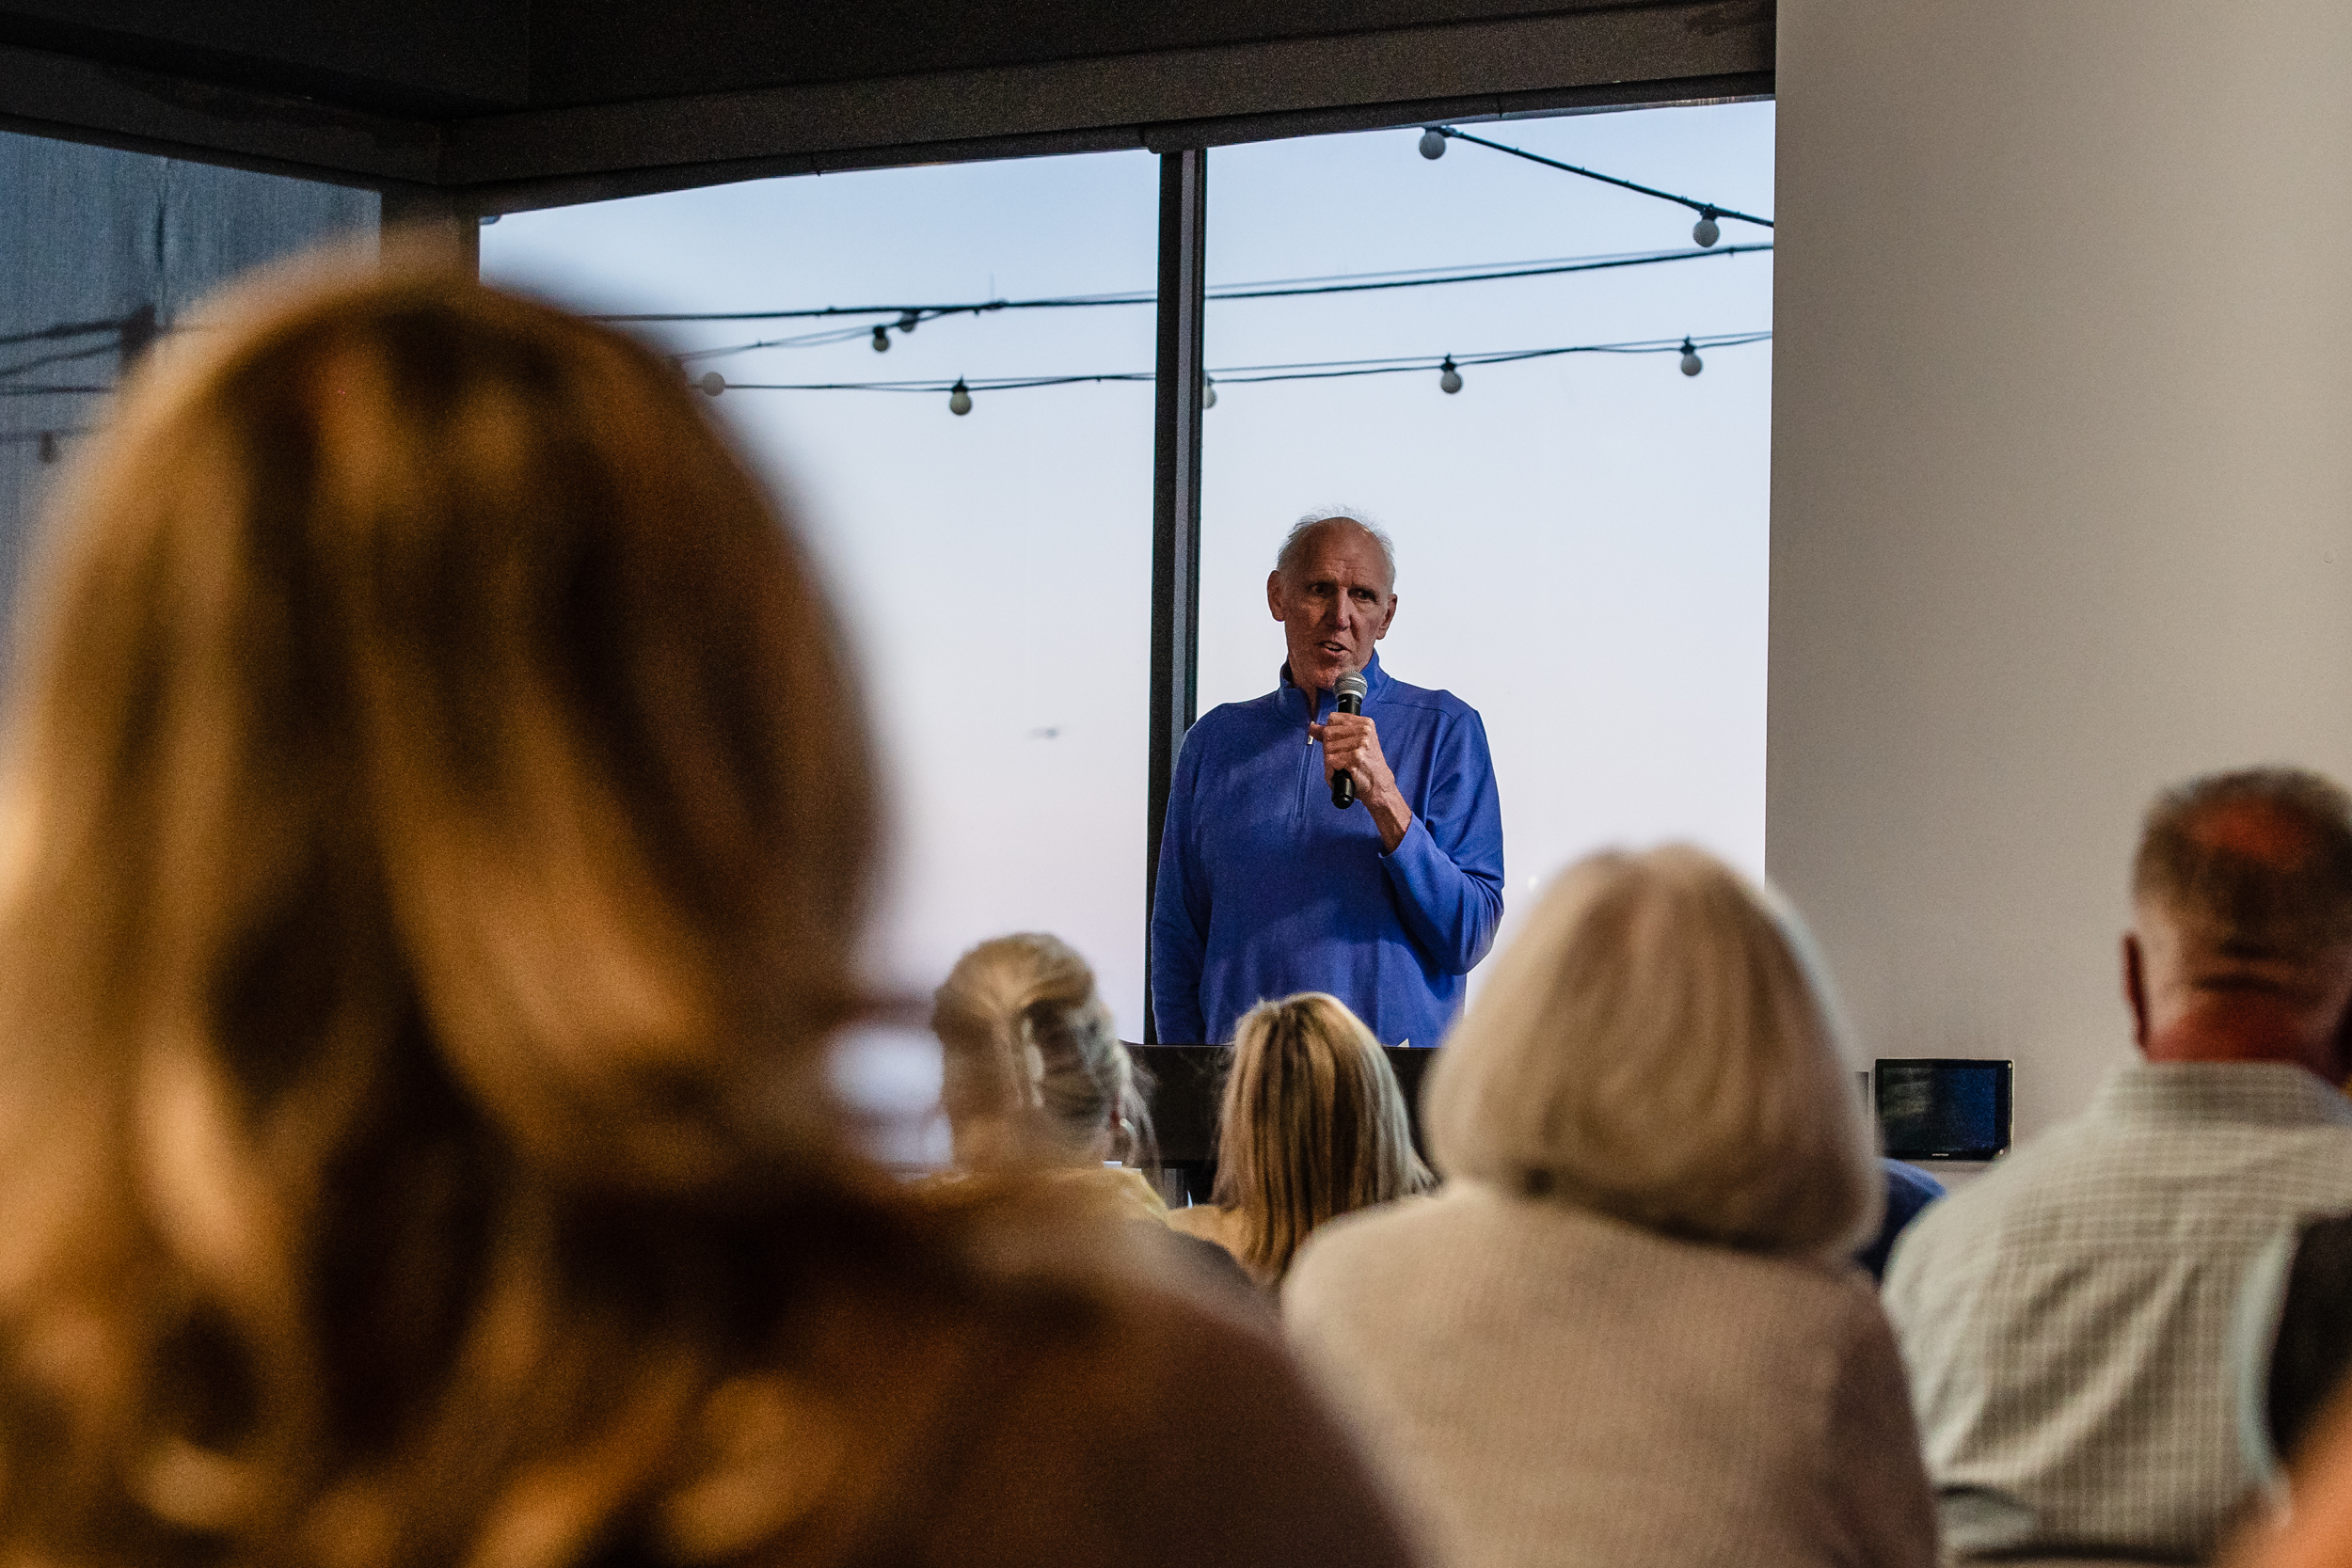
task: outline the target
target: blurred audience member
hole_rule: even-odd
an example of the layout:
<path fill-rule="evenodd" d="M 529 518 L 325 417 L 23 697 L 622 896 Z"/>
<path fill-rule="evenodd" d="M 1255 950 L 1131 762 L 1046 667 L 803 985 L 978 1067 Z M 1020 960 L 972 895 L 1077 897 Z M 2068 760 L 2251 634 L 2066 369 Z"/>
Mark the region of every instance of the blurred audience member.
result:
<path fill-rule="evenodd" d="M 1876 1235 L 1854 1254 L 1854 1260 L 1877 1281 L 1883 1278 L 1889 1255 L 1898 1237 L 1932 1203 L 1947 1195 L 1942 1183 L 1904 1162 L 1882 1157 L 1880 1161 L 1885 1185 L 1883 1216 Z"/>
<path fill-rule="evenodd" d="M 965 1173 L 1046 1168 L 1100 1192 L 1104 1206 L 1157 1222 L 1166 1220 L 1167 1206 L 1142 1171 L 1132 1166 L 1150 1157 L 1150 1120 L 1133 1064 L 1097 991 L 1091 970 L 1073 949 L 1049 934 L 1020 934 L 986 941 L 961 957 L 935 995 L 933 1025 L 944 1046 L 943 1104 L 950 1123 L 956 1168 Z"/>
<path fill-rule="evenodd" d="M 1239 1020 L 1220 1110 L 1213 1204 L 1172 1212 L 1170 1225 L 1225 1246 L 1261 1286 L 1278 1285 L 1311 1231 L 1339 1215 L 1427 1191 L 1436 1180 L 1413 1148 L 1406 1107 L 1386 1057 L 1372 1032 L 1335 996 L 1309 992 L 1257 1005 Z"/>
<path fill-rule="evenodd" d="M 2159 1561 L 2203 1560 L 2249 1496 L 2224 1350 L 2242 1279 L 2265 1241 L 2300 1213 L 2352 1206 L 2352 1104 L 2333 1086 L 2346 1075 L 2344 1024 L 2352 987 L 2352 803 L 2335 784 L 2307 771 L 2265 769 L 2208 776 L 2162 794 L 2149 812 L 2133 872 L 2134 929 L 2122 939 L 2123 985 L 2142 1061 L 2116 1070 L 2081 1118 L 2051 1130 L 1926 1213 L 1896 1247 L 1884 1294 L 1903 1345 L 1948 1546 L 1968 1557 L 2097 1556 Z"/>
<path fill-rule="evenodd" d="M 1152 1158 L 1151 1122 L 1137 1073 L 1086 962 L 1067 944 L 1048 934 L 1020 934 L 985 942 L 963 956 L 935 995 L 933 1024 L 945 1049 L 942 1102 L 950 1122 L 956 1169 L 925 1181 L 919 1190 L 931 1200 L 986 1202 L 1010 1196 L 1006 1189 L 1045 1187 L 1067 1207 L 1091 1218 L 1146 1223 L 1157 1233 L 1156 1244 L 1216 1283 L 1248 1293 L 1254 1283 L 1224 1249 L 1194 1236 L 1170 1231 L 1167 1203 L 1138 1164 Z"/>
<path fill-rule="evenodd" d="M 2229 1343 L 2240 1443 L 2251 1477 L 2278 1491 L 2352 1365 L 2352 1214 L 2300 1219 L 2280 1230 L 2251 1265 L 2243 1287 Z"/>
<path fill-rule="evenodd" d="M 802 550 L 663 359 L 614 334 L 463 281 L 398 276 L 278 286 L 175 341 L 139 374 L 66 490 L 0 775 L 0 1548 L 21 1563 L 526 1568 L 758 1564 L 1400 1563 L 1403 1556 L 1366 1475 L 1273 1346 L 1229 1320 L 1073 1257 L 1060 1271 L 1010 1272 L 969 1218 L 922 1210 L 849 1151 L 823 1069 L 828 1037 L 861 1008 L 855 960 L 877 838 L 870 753 L 834 623 Z"/>
<path fill-rule="evenodd" d="M 2263 1512 L 2236 1532 L 2230 1546 L 2216 1560 L 2225 1568 L 2352 1568 L 2352 1397 L 2338 1394 L 2313 1413 L 2313 1420 L 2290 1463 L 2287 1486 L 2292 1508 Z"/>
<path fill-rule="evenodd" d="M 1447 1188 L 1432 1200 L 1334 1223 L 1310 1242 L 1284 1288 L 1284 1321 L 1422 1520 L 1438 1560 L 1464 1568 L 1787 1568 L 1841 1562 L 1928 1568 L 1937 1557 L 1932 1509 L 1893 1336 L 1851 1251 L 1876 1226 L 1883 1184 L 1837 1039 L 1834 1010 L 1794 917 L 1700 849 L 1672 847 L 1588 858 L 1558 879 L 1508 948 L 1432 1070 L 1426 1125 Z"/>

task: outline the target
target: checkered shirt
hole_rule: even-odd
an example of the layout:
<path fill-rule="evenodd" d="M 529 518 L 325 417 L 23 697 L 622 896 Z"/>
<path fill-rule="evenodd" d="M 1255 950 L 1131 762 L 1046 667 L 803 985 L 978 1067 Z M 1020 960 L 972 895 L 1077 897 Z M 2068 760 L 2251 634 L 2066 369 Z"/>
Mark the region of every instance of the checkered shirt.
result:
<path fill-rule="evenodd" d="M 2052 1130 L 1925 1213 L 1896 1246 L 1883 1296 L 1905 1358 L 1947 1550 L 1963 1555 L 2100 1555 L 2192 1562 L 2208 1555 L 2252 1482 L 2239 1455 L 2224 1347 L 2242 1278 L 2253 1257 L 2281 1226 L 2303 1214 L 2352 1209 L 2352 1101 L 2300 1068 L 2269 1062 L 2131 1065 L 2106 1081 L 2085 1116 Z"/>

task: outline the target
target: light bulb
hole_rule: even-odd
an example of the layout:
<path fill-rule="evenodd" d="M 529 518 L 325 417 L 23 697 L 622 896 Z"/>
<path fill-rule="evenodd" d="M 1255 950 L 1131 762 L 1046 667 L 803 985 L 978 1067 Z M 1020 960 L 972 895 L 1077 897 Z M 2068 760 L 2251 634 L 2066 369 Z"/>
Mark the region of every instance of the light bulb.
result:
<path fill-rule="evenodd" d="M 1457 393 L 1462 389 L 1463 379 L 1449 355 L 1443 360 L 1440 367 L 1439 384 L 1441 391 L 1449 395 Z"/>
<path fill-rule="evenodd" d="M 951 413 L 957 416 L 968 415 L 973 405 L 971 395 L 963 380 L 960 378 L 951 389 L 948 404 Z"/>
<path fill-rule="evenodd" d="M 1204 409 L 1216 406 L 1217 396 L 1213 378 L 1204 378 L 1204 393 L 1202 405 Z"/>
<path fill-rule="evenodd" d="M 891 345 L 886 325 L 878 325 L 873 328 L 871 345 L 874 351 L 878 353 L 889 352 Z"/>
<path fill-rule="evenodd" d="M 1434 161 L 1444 156 L 1448 137 L 1437 127 L 1429 127 L 1424 130 L 1419 141 L 1419 151 L 1423 158 Z"/>
<path fill-rule="evenodd" d="M 696 386 L 707 395 L 715 399 L 726 389 L 727 382 L 722 373 L 714 370 L 705 372 L 699 379 Z"/>
<path fill-rule="evenodd" d="M 1704 363 L 1690 339 L 1686 338 L 1681 345 L 1680 370 L 1685 376 L 1697 376 L 1704 370 Z"/>
<path fill-rule="evenodd" d="M 1705 208 L 1692 231 L 1693 241 L 1701 247 L 1711 247 L 1717 243 L 1720 233 L 1716 212 L 1711 208 Z"/>
<path fill-rule="evenodd" d="M 913 332 L 919 324 L 921 318 L 919 312 L 912 309 L 903 311 L 897 325 L 899 331 L 904 334 Z"/>

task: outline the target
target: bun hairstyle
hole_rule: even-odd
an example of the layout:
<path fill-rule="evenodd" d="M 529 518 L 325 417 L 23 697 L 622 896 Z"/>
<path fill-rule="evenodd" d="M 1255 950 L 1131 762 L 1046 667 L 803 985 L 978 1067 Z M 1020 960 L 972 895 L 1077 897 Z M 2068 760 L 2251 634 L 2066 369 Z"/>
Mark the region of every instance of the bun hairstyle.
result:
<path fill-rule="evenodd" d="M 1097 994 L 1092 971 L 1076 952 L 1051 934 L 1025 933 L 989 940 L 963 955 L 935 994 L 933 1025 L 946 1052 L 942 1100 L 953 1131 L 956 1163 L 967 1167 L 1035 1162 L 1064 1164 L 1088 1160 L 1107 1130 L 1107 1154 L 1130 1164 L 1145 1163 L 1152 1154 L 1149 1117 L 1133 1060 L 1118 1037 L 1111 1013 Z"/>
<path fill-rule="evenodd" d="M 1405 1101 L 1379 1043 L 1365 1024 L 1334 995 L 1311 991 L 1257 1005 L 1238 1022 L 1220 1116 L 1215 1204 L 1241 1214 L 1246 1227 L 1244 1262 L 1261 1281 L 1279 1281 L 1311 1230 L 1333 1217 L 1434 1188 L 1437 1180 L 1414 1149 Z"/>

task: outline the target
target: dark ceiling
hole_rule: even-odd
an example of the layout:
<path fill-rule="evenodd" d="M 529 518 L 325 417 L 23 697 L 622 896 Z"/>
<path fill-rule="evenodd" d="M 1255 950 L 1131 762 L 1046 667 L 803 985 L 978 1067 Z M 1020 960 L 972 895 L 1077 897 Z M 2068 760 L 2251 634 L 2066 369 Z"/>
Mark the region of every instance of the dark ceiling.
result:
<path fill-rule="evenodd" d="M 791 170 L 1094 147 L 1190 145 L 1343 126 L 1755 95 L 1772 90 L 1772 0 L 1198 0 L 1183 7 L 1057 0 L 984 4 L 895 0 L 818 6 L 724 0 L 423 0 L 401 6 L 383 0 L 0 0 L 0 118 L 18 128 L 390 188 L 437 190 L 485 210 Z"/>

